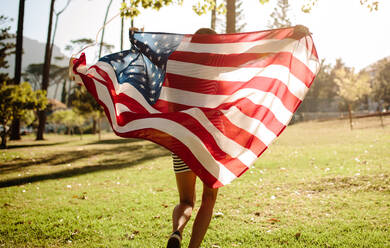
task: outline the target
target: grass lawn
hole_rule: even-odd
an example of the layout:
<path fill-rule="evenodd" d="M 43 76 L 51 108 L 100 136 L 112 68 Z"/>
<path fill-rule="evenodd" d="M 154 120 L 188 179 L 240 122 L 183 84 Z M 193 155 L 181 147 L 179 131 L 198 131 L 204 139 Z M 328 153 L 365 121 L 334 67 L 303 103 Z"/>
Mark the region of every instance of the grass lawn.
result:
<path fill-rule="evenodd" d="M 355 130 L 349 131 L 348 121 L 307 122 L 289 126 L 277 141 L 267 150 L 250 170 L 231 184 L 220 189 L 214 217 L 201 247 L 390 247 L 390 118 L 386 117 L 386 128 L 381 128 L 377 117 L 356 120 Z M 82 141 L 76 136 L 46 135 L 47 141 L 35 142 L 33 137 L 24 137 L 23 141 L 11 142 L 8 150 L 0 150 L 0 247 L 165 247 L 167 238 L 171 230 L 171 212 L 178 199 L 169 151 L 147 141 L 131 139 L 122 139 L 106 133 L 100 143 L 95 136 L 84 136 Z M 187 227 L 184 234 L 184 248 L 188 245 L 191 228 Z M 202 185 L 198 180 L 198 193 Z"/>

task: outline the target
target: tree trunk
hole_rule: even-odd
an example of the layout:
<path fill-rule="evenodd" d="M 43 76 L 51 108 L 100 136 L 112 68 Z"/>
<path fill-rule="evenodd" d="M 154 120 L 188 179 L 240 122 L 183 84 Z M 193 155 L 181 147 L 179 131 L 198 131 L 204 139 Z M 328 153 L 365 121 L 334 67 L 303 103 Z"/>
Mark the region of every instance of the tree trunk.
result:
<path fill-rule="evenodd" d="M 211 12 L 211 30 L 212 28 L 215 32 L 216 28 L 216 14 L 217 4 L 216 0 L 214 0 L 215 5 Z"/>
<path fill-rule="evenodd" d="M 7 143 L 6 145 L 7 140 L 6 129 L 5 130 L 6 126 L 6 123 L 2 123 L 3 128 L 4 128 L 2 132 L 0 133 L 1 137 L 1 142 L 0 149 L 6 149 L 7 147 Z"/>
<path fill-rule="evenodd" d="M 99 113 L 98 124 L 98 139 L 100 142 L 101 138 L 101 119 L 102 119 Z"/>
<path fill-rule="evenodd" d="M 50 51 L 51 47 L 50 42 L 52 27 L 52 21 L 53 17 L 54 7 L 55 0 L 51 0 L 50 10 L 49 15 L 49 19 L 48 30 L 46 46 L 45 53 L 45 58 L 43 71 L 42 76 L 42 87 L 41 85 L 42 90 L 43 90 L 47 91 L 49 83 L 50 64 L 51 60 L 51 53 Z M 36 140 L 42 140 L 44 139 L 43 134 L 44 134 L 46 118 L 46 114 L 45 109 L 44 110 L 38 111 L 38 118 L 39 122 Z"/>
<path fill-rule="evenodd" d="M 226 3 L 226 33 L 235 33 L 236 31 L 236 0 L 227 0 Z"/>
<path fill-rule="evenodd" d="M 6 136 L 7 135 L 3 134 L 4 132 L 1 134 L 1 142 L 0 149 L 6 149 L 7 147 L 6 140 Z"/>
<path fill-rule="evenodd" d="M 97 123 L 95 118 L 92 118 L 92 134 L 96 134 L 97 127 Z"/>
<path fill-rule="evenodd" d="M 20 84 L 21 76 L 22 61 L 23 47 L 23 36 L 24 18 L 25 0 L 20 0 L 19 3 L 18 25 L 17 32 L 16 42 L 15 61 L 14 82 L 15 86 Z M 12 121 L 11 128 L 10 139 L 13 140 L 19 140 L 21 139 L 20 130 L 20 121 L 17 117 Z"/>
<path fill-rule="evenodd" d="M 61 102 L 65 104 L 67 104 L 67 98 L 66 85 L 67 81 L 65 80 L 64 79 L 61 95 Z"/>
<path fill-rule="evenodd" d="M 382 129 L 383 127 L 384 129 L 383 115 L 382 110 L 382 106 L 380 103 L 379 110 L 379 115 Z"/>
<path fill-rule="evenodd" d="M 351 104 L 348 104 L 348 112 L 349 116 L 350 130 L 353 130 L 352 114 L 352 109 Z"/>
<path fill-rule="evenodd" d="M 103 26 L 101 38 L 100 44 L 99 53 L 98 57 L 100 58 L 102 53 L 103 43 L 104 37 L 105 27 L 108 15 L 109 10 L 112 3 L 112 0 L 110 0 L 110 1 L 107 7 L 105 16 Z"/>
<path fill-rule="evenodd" d="M 80 140 L 82 140 L 83 136 L 83 129 L 80 125 L 79 127 L 80 135 Z"/>

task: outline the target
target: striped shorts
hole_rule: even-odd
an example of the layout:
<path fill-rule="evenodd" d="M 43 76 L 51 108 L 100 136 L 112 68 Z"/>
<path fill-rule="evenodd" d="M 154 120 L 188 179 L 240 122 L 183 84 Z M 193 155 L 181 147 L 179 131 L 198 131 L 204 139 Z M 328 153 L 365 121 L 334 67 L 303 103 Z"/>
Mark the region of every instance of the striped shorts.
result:
<path fill-rule="evenodd" d="M 173 168 L 175 173 L 180 173 L 184 172 L 191 171 L 191 170 L 184 162 L 179 156 L 173 153 L 172 152 L 173 164 Z"/>

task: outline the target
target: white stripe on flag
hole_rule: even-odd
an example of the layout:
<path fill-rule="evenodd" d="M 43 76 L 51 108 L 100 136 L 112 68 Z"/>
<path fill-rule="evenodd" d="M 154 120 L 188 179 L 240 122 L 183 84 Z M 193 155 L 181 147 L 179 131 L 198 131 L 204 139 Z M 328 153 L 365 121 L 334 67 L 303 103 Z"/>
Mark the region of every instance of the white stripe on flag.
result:
<path fill-rule="evenodd" d="M 266 127 L 263 123 L 256 119 L 250 117 L 244 114 L 236 107 L 232 107 L 228 110 L 221 110 L 224 114 L 233 124 L 242 129 L 245 130 L 254 135 L 258 138 L 267 146 L 269 146 L 276 137 L 276 135 Z"/>
<path fill-rule="evenodd" d="M 209 66 L 172 60 L 168 60 L 167 65 L 167 73 L 175 74 L 195 78 L 205 79 L 209 80 L 226 81 L 248 81 L 260 72 L 263 68 L 250 67 L 252 68 L 227 67 L 223 67 Z"/>

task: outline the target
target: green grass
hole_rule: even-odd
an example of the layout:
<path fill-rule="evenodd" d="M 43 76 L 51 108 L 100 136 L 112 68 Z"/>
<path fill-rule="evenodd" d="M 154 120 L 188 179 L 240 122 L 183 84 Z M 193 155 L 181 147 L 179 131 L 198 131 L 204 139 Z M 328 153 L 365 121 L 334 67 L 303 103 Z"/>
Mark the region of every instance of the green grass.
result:
<path fill-rule="evenodd" d="M 378 118 L 359 119 L 353 131 L 349 130 L 347 121 L 309 122 L 289 126 L 279 139 L 262 155 L 253 168 L 231 184 L 220 189 L 215 212 L 222 213 L 214 217 L 201 247 L 390 247 L 390 118 L 385 119 L 386 127 L 381 129 Z M 48 135 L 46 141 L 37 142 L 31 137 L 24 137 L 22 142 L 10 142 L 10 149 L 0 151 L 0 247 L 164 247 L 171 228 L 171 212 L 178 199 L 169 151 L 147 141 L 118 138 L 111 134 L 105 134 L 102 142 L 97 142 L 95 136 L 85 136 L 82 141 L 76 136 L 71 137 Z M 193 217 L 184 233 L 184 248 L 188 245 Z M 202 184 L 198 181 L 198 200 Z"/>

